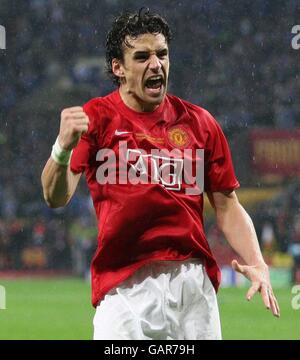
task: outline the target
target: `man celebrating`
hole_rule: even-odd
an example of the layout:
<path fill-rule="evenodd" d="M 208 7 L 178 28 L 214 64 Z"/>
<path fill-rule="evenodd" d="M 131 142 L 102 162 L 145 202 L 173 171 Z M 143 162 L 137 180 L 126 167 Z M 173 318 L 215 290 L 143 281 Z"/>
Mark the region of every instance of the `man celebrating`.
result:
<path fill-rule="evenodd" d="M 189 159 L 193 173 L 199 162 L 203 169 L 204 188 L 216 213 L 217 222 L 231 246 L 243 259 L 247 265 L 240 265 L 235 259 L 232 264 L 235 270 L 245 275 L 252 283 L 246 297 L 249 301 L 259 290 L 265 305 L 275 316 L 279 316 L 279 307 L 270 283 L 268 269 L 261 254 L 253 224 L 247 213 L 240 204 L 234 191 L 239 185 L 234 173 L 228 144 L 218 123 L 206 110 L 167 93 L 169 70 L 169 44 L 171 37 L 169 26 L 161 16 L 143 10 L 135 14 L 124 14 L 116 19 L 107 37 L 107 67 L 118 87 L 116 91 L 102 98 L 92 99 L 82 107 L 65 108 L 61 114 L 60 131 L 42 175 L 42 182 L 45 200 L 50 207 L 59 207 L 67 204 L 76 190 L 81 174 L 85 172 L 98 220 L 98 247 L 92 262 L 92 302 L 97 309 L 94 319 L 94 339 L 221 339 L 221 332 L 216 295 L 220 280 L 220 272 L 205 237 L 203 223 L 203 193 L 195 191 L 202 185 L 192 183 L 186 164 Z M 199 149 L 203 151 L 203 159 L 195 155 Z"/>

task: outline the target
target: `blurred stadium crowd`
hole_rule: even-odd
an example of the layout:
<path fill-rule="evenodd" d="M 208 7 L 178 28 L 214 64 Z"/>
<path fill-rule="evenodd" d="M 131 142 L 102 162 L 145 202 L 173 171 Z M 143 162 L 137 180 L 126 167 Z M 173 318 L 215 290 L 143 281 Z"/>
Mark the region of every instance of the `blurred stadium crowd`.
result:
<path fill-rule="evenodd" d="M 24 269 L 45 268 L 72 269 L 78 274 L 84 274 L 96 242 L 95 222 L 91 201 L 83 185 L 66 209 L 50 210 L 42 201 L 40 175 L 58 131 L 60 111 L 67 106 L 80 105 L 92 97 L 104 95 L 114 88 L 105 73 L 105 35 L 114 16 L 124 10 L 136 10 L 143 5 L 139 1 L 106 0 L 66 1 L 54 0 L 0 0 L 0 23 L 7 28 L 7 49 L 0 54 L 0 269 Z M 300 123 L 300 71 L 299 58 L 291 47 L 291 28 L 297 21 L 300 8 L 298 0 L 274 1 L 255 0 L 249 1 L 216 0 L 202 1 L 155 1 L 151 2 L 151 9 L 165 15 L 174 30 L 174 39 L 171 45 L 171 67 L 170 92 L 204 107 L 214 114 L 231 140 L 252 128 L 263 126 L 282 129 L 299 127 Z M 288 251 L 293 243 L 300 243 L 299 186 L 293 185 L 270 203 L 261 203 L 253 212 L 261 243 L 267 249 L 269 245 L 283 252 Z M 257 180 L 247 172 L 247 185 L 255 185 Z M 244 159 L 234 156 L 237 168 Z"/>

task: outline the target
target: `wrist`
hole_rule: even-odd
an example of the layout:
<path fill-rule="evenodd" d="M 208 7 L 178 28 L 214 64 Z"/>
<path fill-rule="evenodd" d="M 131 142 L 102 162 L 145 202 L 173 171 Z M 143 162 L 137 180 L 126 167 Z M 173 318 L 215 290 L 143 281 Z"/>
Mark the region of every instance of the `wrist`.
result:
<path fill-rule="evenodd" d="M 268 269 L 268 265 L 266 264 L 264 260 L 261 260 L 257 261 L 253 264 L 256 264 L 253 266 L 258 267 Z"/>
<path fill-rule="evenodd" d="M 67 150 L 63 149 L 59 143 L 58 138 L 58 136 L 52 148 L 51 156 L 54 161 L 60 165 L 67 166 L 69 165 L 72 152 L 72 150 Z"/>

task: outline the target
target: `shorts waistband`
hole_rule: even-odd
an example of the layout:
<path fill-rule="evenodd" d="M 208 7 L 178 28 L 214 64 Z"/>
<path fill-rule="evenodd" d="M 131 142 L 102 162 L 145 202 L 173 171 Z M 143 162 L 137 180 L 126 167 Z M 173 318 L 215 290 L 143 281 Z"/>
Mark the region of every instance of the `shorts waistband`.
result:
<path fill-rule="evenodd" d="M 118 288 L 130 288 L 137 284 L 142 283 L 148 276 L 154 279 L 159 277 L 162 274 L 170 274 L 171 277 L 175 276 L 179 273 L 189 271 L 189 269 L 198 267 L 200 266 L 203 270 L 203 259 L 199 258 L 191 258 L 183 260 L 153 260 L 145 264 L 134 272 L 133 274 L 108 292 L 109 295 L 116 293 Z"/>

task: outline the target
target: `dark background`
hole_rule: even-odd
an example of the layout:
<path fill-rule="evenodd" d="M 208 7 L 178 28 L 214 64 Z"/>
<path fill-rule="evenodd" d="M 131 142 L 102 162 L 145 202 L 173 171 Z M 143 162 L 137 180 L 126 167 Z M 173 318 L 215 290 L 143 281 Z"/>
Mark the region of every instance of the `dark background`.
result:
<path fill-rule="evenodd" d="M 253 129 L 294 130 L 300 126 L 300 52 L 291 48 L 292 26 L 300 23 L 300 4 L 298 0 L 206 1 L 126 1 L 116 0 L 82 1 L 36 0 L 20 1 L 0 0 L 0 24 L 6 27 L 6 50 L 0 50 L 0 270 L 36 270 L 55 269 L 85 276 L 96 241 L 95 221 L 91 201 L 84 185 L 79 188 L 70 205 L 66 209 L 50 210 L 43 202 L 40 175 L 58 133 L 61 109 L 70 106 L 81 105 L 91 98 L 104 95 L 115 88 L 105 74 L 105 36 L 114 17 L 124 10 L 137 10 L 143 5 L 165 16 L 173 29 L 174 39 L 171 44 L 170 92 L 205 108 L 213 114 L 223 127 L 231 146 L 236 172 L 243 188 L 242 197 L 245 206 L 254 219 L 260 242 L 270 262 L 274 251 L 295 256 L 290 250 L 291 245 L 300 243 L 300 202 L 298 173 L 270 175 L 253 171 L 249 135 Z M 213 247 L 214 239 L 222 240 L 208 210 L 206 221 L 208 235 Z M 261 194 L 254 202 L 253 194 Z"/>

